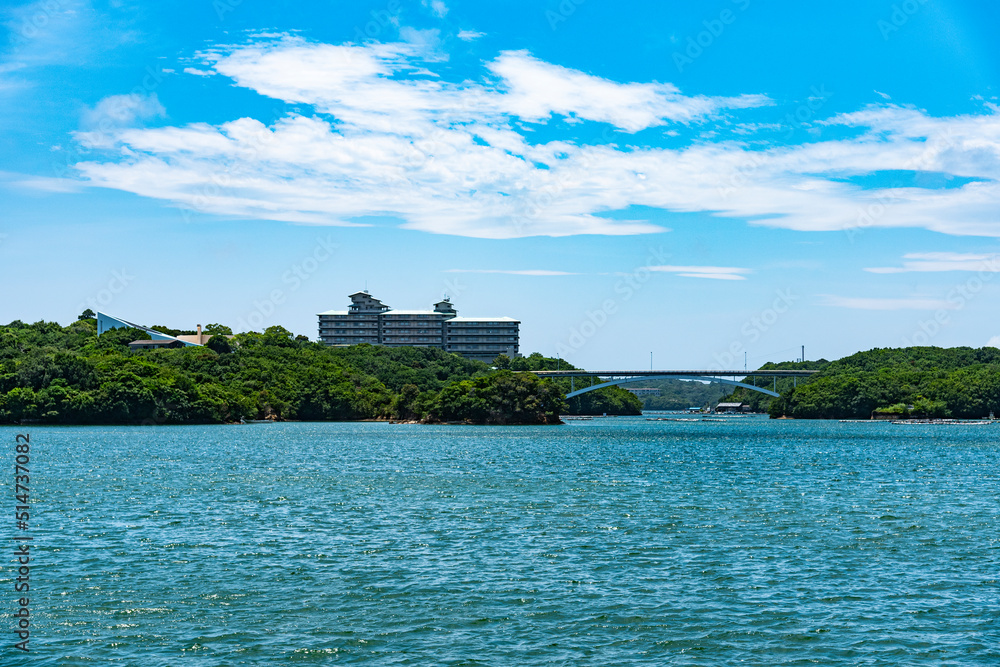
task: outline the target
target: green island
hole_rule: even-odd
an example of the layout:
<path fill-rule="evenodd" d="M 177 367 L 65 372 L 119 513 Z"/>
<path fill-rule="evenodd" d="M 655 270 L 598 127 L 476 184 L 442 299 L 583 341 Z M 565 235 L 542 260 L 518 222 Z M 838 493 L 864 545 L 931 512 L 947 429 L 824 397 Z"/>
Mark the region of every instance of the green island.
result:
<path fill-rule="evenodd" d="M 138 329 L 116 329 L 97 336 L 95 320 L 85 317 L 64 327 L 54 322 L 23 323 L 18 320 L 0 327 L 0 424 L 36 423 L 57 425 L 182 424 L 237 423 L 246 420 L 307 421 L 391 420 L 430 423 L 509 424 L 559 424 L 561 415 L 640 415 L 642 410 L 675 409 L 739 401 L 774 418 L 822 419 L 917 418 L 979 419 L 1000 412 L 1000 349 L 989 347 L 873 349 L 837 360 L 767 363 L 761 369 L 817 370 L 806 380 L 747 378 L 745 382 L 778 390 L 779 398 L 740 388 L 724 396 L 717 385 L 664 379 L 642 384 L 662 388 L 661 394 L 640 399 L 620 387 L 610 387 L 567 399 L 569 379 L 541 379 L 527 371 L 576 369 L 565 361 L 534 354 L 512 359 L 502 355 L 491 365 L 432 348 L 371 346 L 327 347 L 274 325 L 261 333 L 236 333 L 218 324 L 205 327 L 212 336 L 205 347 L 130 351 L 128 342 L 150 338 Z M 169 334 L 186 333 L 164 327 L 152 327 Z M 591 382 L 588 378 L 577 378 L 580 387 Z"/>
<path fill-rule="evenodd" d="M 826 419 L 915 418 L 940 419 L 981 419 L 1000 412 L 1000 349 L 992 347 L 968 348 L 909 347 L 905 348 L 879 348 L 859 353 L 831 362 L 824 360 L 793 363 L 766 364 L 762 369 L 799 369 L 820 371 L 806 380 L 778 379 L 776 388 L 782 397 L 776 399 L 750 390 L 738 389 L 723 400 L 747 402 L 754 411 L 768 412 L 772 418 Z M 771 380 L 759 378 L 754 382 L 746 382 L 771 389 Z"/>
<path fill-rule="evenodd" d="M 127 343 L 150 338 L 139 329 L 115 329 L 98 336 L 95 319 L 85 317 L 64 327 L 52 321 L 29 324 L 18 321 L 0 327 L 0 424 L 37 423 L 59 425 L 192 424 L 237 423 L 246 420 L 346 421 L 351 420 L 399 420 L 432 423 L 507 424 L 559 424 L 561 414 L 641 415 L 641 402 L 629 392 L 614 386 L 566 400 L 570 380 L 541 379 L 525 370 L 574 369 L 564 361 L 533 354 L 524 358 L 497 357 L 493 366 L 432 348 L 371 346 L 327 347 L 275 325 L 260 333 L 233 334 L 226 326 L 208 325 L 205 331 L 213 335 L 204 347 L 131 351 Z M 157 326 L 157 330 L 173 335 L 185 332 Z"/>

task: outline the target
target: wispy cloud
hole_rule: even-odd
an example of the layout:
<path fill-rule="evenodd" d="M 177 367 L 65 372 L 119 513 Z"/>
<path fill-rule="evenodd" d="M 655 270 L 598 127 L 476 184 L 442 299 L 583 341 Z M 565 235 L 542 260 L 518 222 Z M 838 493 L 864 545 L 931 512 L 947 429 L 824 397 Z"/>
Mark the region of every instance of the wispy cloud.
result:
<path fill-rule="evenodd" d="M 824 301 L 824 305 L 851 309 L 885 311 L 908 310 L 920 310 L 924 311 L 945 309 L 950 310 L 956 309 L 956 304 L 946 300 L 923 298 L 919 297 L 903 298 L 846 297 L 831 295 L 820 295 Z"/>
<path fill-rule="evenodd" d="M 465 41 L 470 42 L 485 36 L 485 33 L 471 30 L 463 30 L 458 31 L 457 35 L 458 39 Z"/>
<path fill-rule="evenodd" d="M 555 113 L 609 122 L 627 131 L 670 121 L 687 121 L 731 107 L 763 102 L 767 99 L 684 97 L 671 86 L 656 84 L 620 84 L 546 64 L 522 52 L 504 54 L 490 65 L 500 80 L 495 83 L 449 83 L 425 72 L 439 57 L 425 40 L 359 46 L 315 44 L 289 37 L 203 54 L 208 67 L 263 95 L 295 104 L 309 104 L 330 119 L 289 114 L 268 126 L 246 117 L 216 126 L 202 125 L 117 133 L 116 140 L 127 157 L 78 164 L 81 173 L 95 185 L 122 189 L 211 213 L 337 225 L 377 211 L 403 217 L 405 227 L 436 233 L 492 238 L 544 235 L 651 233 L 663 228 L 643 221 L 616 220 L 595 214 L 611 202 L 594 200 L 611 192 L 620 166 L 609 165 L 609 173 L 593 168 L 604 160 L 624 157 L 625 153 L 604 146 L 578 146 L 562 141 L 533 146 L 516 126 L 518 119 L 541 120 Z M 570 88 L 552 89 L 547 100 L 528 100 L 538 76 L 548 81 L 567 76 Z M 221 172 L 227 176 L 225 192 L 214 186 Z"/>
<path fill-rule="evenodd" d="M 147 120 L 165 115 L 165 110 L 155 93 L 145 94 L 133 94 L 108 96 L 102 99 L 93 107 L 88 109 L 83 113 L 82 122 L 85 127 L 98 127 L 109 123 L 113 126 L 129 126 L 140 120 Z"/>
<path fill-rule="evenodd" d="M 442 18 L 447 14 L 449 10 L 446 4 L 443 0 L 422 0 L 423 6 L 429 8 L 433 14 L 441 18 Z"/>
<path fill-rule="evenodd" d="M 77 193 L 83 191 L 86 186 L 81 181 L 64 178 L 59 178 L 35 176 L 31 177 L 19 177 L 13 181 L 17 186 L 48 193 Z"/>
<path fill-rule="evenodd" d="M 505 52 L 488 67 L 502 78 L 507 94 L 500 96 L 504 110 L 523 119 L 540 122 L 556 114 L 587 120 L 608 123 L 631 132 L 665 124 L 669 121 L 690 122 L 728 108 L 732 109 L 765 106 L 771 101 L 764 95 L 745 95 L 733 98 L 713 98 L 705 96 L 684 96 L 673 84 L 637 83 L 622 84 L 538 60 L 525 51 Z"/>
<path fill-rule="evenodd" d="M 865 268 L 866 272 L 881 274 L 890 274 L 912 272 L 939 272 L 962 271 L 987 272 L 991 273 L 1000 271 L 1000 256 L 995 254 L 962 253 L 944 252 L 931 252 L 927 253 L 911 253 L 903 256 L 904 261 L 902 267 L 881 267 Z"/>
<path fill-rule="evenodd" d="M 39 66 L 55 63 L 65 63 L 73 55 L 79 56 L 84 47 L 87 31 L 93 27 L 91 21 L 92 9 L 85 0 L 63 0 L 56 2 L 49 0 L 40 0 L 15 7 L 4 12 L 8 19 L 4 21 L 8 34 L 2 60 L 15 68 Z"/>
<path fill-rule="evenodd" d="M 500 274 L 526 276 L 565 276 L 582 275 L 577 273 L 549 270 L 504 270 L 482 269 L 451 269 L 444 271 L 447 273 L 463 273 L 486 274 Z"/>
<path fill-rule="evenodd" d="M 765 95 L 718 97 L 686 94 L 670 83 L 618 82 L 548 63 L 524 51 L 507 51 L 485 64 L 482 80 L 449 81 L 437 68 L 445 57 L 435 32 L 411 32 L 405 41 L 359 45 L 316 44 L 291 36 L 270 37 L 201 54 L 205 67 L 256 93 L 300 107 L 267 125 L 246 117 L 221 124 L 149 129 L 120 128 L 109 133 L 106 156 L 76 165 L 84 178 L 94 185 L 125 190 L 214 214 L 337 225 L 368 215 L 397 215 L 404 227 L 434 233 L 489 238 L 591 234 L 619 235 L 660 232 L 665 228 L 643 220 L 619 220 L 604 214 L 633 206 L 747 219 L 753 224 L 805 231 L 845 230 L 859 226 L 918 227 L 948 234 L 1000 237 L 1000 112 L 985 101 L 983 113 L 936 119 L 917 109 L 886 104 L 817 121 L 817 128 L 854 129 L 850 137 L 794 145 L 752 146 L 734 140 L 728 115 L 772 103 Z M 582 140 L 575 128 L 583 121 L 606 124 L 613 138 L 658 127 L 700 126 L 720 136 L 669 149 L 645 144 L 638 134 L 630 145 Z M 866 189 L 845 181 L 845 176 L 892 170 L 926 171 L 977 179 L 961 187 Z M 742 280 L 743 273 L 685 271 L 679 276 Z M 550 139 L 540 142 L 524 121 L 546 124 Z"/>
<path fill-rule="evenodd" d="M 745 280 L 745 274 L 751 273 L 750 269 L 736 267 L 690 266 L 661 265 L 645 267 L 649 270 L 656 272 L 672 273 L 682 277 L 711 279 L 722 280 Z"/>

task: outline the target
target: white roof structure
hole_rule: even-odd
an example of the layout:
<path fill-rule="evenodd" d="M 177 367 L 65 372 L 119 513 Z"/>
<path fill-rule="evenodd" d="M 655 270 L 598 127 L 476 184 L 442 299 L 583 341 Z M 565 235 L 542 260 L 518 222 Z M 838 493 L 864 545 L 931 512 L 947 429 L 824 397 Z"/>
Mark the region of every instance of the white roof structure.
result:
<path fill-rule="evenodd" d="M 460 323 L 464 322 L 475 323 L 485 323 L 489 322 L 506 323 L 519 323 L 519 320 L 508 317 L 479 318 L 463 317 L 455 317 L 448 320 L 449 323 Z"/>
<path fill-rule="evenodd" d="M 386 316 L 399 315 L 424 315 L 439 316 L 444 314 L 438 311 L 426 310 L 401 310 L 391 309 L 381 314 Z"/>

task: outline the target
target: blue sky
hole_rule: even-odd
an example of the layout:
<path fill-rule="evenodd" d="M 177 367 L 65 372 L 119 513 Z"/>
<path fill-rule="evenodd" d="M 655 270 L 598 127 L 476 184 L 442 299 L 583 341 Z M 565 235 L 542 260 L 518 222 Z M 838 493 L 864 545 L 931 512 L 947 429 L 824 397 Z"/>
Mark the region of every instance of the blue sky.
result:
<path fill-rule="evenodd" d="M 834 359 L 870 347 L 1000 344 L 995 304 L 1000 293 L 1000 112 L 997 106 L 1000 9 L 994 3 L 940 0 L 840 2 L 836 6 L 761 0 L 608 3 L 597 0 L 487 3 L 454 0 L 268 3 L 244 0 L 157 3 L 50 0 L 3 6 L 0 52 L 0 319 L 72 321 L 87 305 L 139 322 L 185 328 L 216 321 L 244 330 L 278 324 L 315 338 L 317 312 L 345 307 L 348 294 L 366 288 L 394 308 L 424 308 L 448 293 L 464 316 L 508 315 L 522 320 L 522 347 L 592 367 L 656 367 L 739 367 L 798 357 Z"/>

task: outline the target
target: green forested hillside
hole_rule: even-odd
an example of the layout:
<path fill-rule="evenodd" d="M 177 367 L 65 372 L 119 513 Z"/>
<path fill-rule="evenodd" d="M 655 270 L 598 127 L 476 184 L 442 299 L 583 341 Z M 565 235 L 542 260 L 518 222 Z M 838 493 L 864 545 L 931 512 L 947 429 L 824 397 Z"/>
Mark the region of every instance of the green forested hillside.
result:
<path fill-rule="evenodd" d="M 992 412 L 1000 414 L 1000 349 L 988 347 L 978 349 L 966 348 L 911 347 L 899 349 L 876 349 L 858 353 L 824 365 L 820 373 L 793 389 L 785 385 L 781 397 L 769 403 L 772 417 L 867 419 L 877 409 L 916 417 L 985 418 Z"/>
<path fill-rule="evenodd" d="M 608 387 L 568 399 L 568 414 L 579 415 L 640 415 L 643 408 L 642 401 L 629 392 L 619 387 Z M 502 355 L 498 360 L 500 368 L 508 368 L 514 371 L 569 370 L 581 370 L 564 360 L 545 357 L 538 353 L 534 353 L 529 356 L 511 360 Z M 575 385 L 571 384 L 571 380 L 562 378 L 550 380 L 561 390 L 564 395 L 570 393 L 572 385 L 578 389 L 600 381 L 597 377 L 583 376 L 575 379 Z"/>
<path fill-rule="evenodd" d="M 651 387 L 660 389 L 660 396 L 645 396 L 641 398 L 645 410 L 682 410 L 692 407 L 712 407 L 728 392 L 729 388 L 718 383 L 708 383 L 667 379 L 662 379 L 631 383 L 628 387 Z"/>
<path fill-rule="evenodd" d="M 51 321 L 28 324 L 16 321 L 0 328 L 0 423 L 38 422 L 56 424 L 148 424 L 219 423 L 262 418 L 301 420 L 407 419 L 474 421 L 482 423 L 552 423 L 575 406 L 566 406 L 558 386 L 532 375 L 492 369 L 487 365 L 431 348 L 391 348 L 363 345 L 333 349 L 293 336 L 281 327 L 271 327 L 264 333 L 238 333 L 231 346 L 224 338 L 213 338 L 209 346 L 130 352 L 126 343 L 149 336 L 137 329 L 117 329 L 97 337 L 95 320 L 85 318 L 65 327 Z M 616 392 L 606 391 L 591 398 L 602 412 L 612 413 L 617 406 L 633 407 Z M 517 359 L 518 365 L 549 363 L 543 356 L 533 354 L 530 362 Z"/>
<path fill-rule="evenodd" d="M 768 395 L 758 392 L 740 388 L 736 388 L 733 392 L 721 398 L 719 402 L 744 402 L 750 405 L 753 412 L 769 412 L 774 399 Z M 794 388 L 812 380 L 813 378 L 806 380 L 802 378 L 756 378 L 748 377 L 744 379 L 736 378 L 745 383 L 775 391 L 784 396 L 789 394 Z M 759 370 L 822 370 L 830 364 L 826 359 L 816 361 L 796 362 L 770 362 L 761 366 Z"/>

